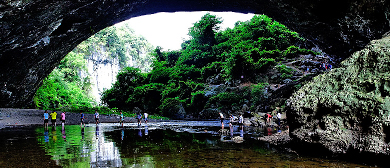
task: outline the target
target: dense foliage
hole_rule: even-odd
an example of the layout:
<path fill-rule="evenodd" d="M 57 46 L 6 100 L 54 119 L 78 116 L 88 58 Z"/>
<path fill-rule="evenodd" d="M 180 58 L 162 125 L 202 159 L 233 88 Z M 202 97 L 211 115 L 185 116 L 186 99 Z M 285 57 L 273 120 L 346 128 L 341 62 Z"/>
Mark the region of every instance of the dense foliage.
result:
<path fill-rule="evenodd" d="M 218 25 L 222 23 L 222 19 L 210 14 L 206 14 L 189 29 L 190 39 L 182 43 L 182 49 L 178 51 L 163 51 L 158 46 L 153 53 L 155 59 L 152 65 L 153 70 L 148 73 L 141 73 L 139 69 L 133 68 L 127 68 L 118 74 L 118 80 L 111 89 L 104 92 L 102 99 L 109 107 L 116 107 L 120 109 L 132 111 L 135 107 L 153 114 L 158 114 L 170 117 L 179 118 L 189 115 L 196 117 L 209 118 L 216 117 L 217 111 L 228 113 L 239 110 L 244 103 L 254 109 L 261 101 L 267 100 L 266 87 L 272 82 L 269 76 L 264 74 L 277 68 L 277 73 L 283 73 L 285 78 L 292 74 L 292 70 L 279 62 L 298 56 L 300 54 L 314 53 L 313 51 L 297 47 L 305 42 L 299 35 L 281 24 L 264 15 L 256 15 L 251 20 L 244 22 L 237 22 L 234 28 L 220 31 Z M 249 84 L 244 87 L 244 83 Z"/>
<path fill-rule="evenodd" d="M 142 71 L 149 71 L 151 62 L 150 56 L 148 54 L 144 54 L 152 51 L 152 46 L 142 37 L 135 35 L 133 30 L 126 24 L 109 27 L 102 30 L 80 44 L 61 61 L 58 67 L 54 69 L 50 75 L 43 81 L 43 85 L 38 90 L 34 98 L 34 104 L 37 108 L 44 109 L 75 111 L 93 111 L 97 109 L 102 112 L 110 110 L 103 107 L 96 107 L 97 104 L 90 94 L 92 85 L 91 85 L 88 71 L 86 67 L 86 59 L 93 59 L 95 62 L 96 57 L 103 58 L 108 58 L 104 60 L 112 60 L 112 62 L 118 62 L 122 68 L 132 65 L 142 65 Z M 119 79 L 122 84 L 125 79 Z"/>
<path fill-rule="evenodd" d="M 84 110 L 87 108 L 91 108 L 93 104 L 93 99 L 88 95 L 88 91 L 90 87 L 89 79 L 85 78 L 82 78 L 78 75 L 80 70 L 85 70 L 85 62 L 83 54 L 78 54 L 74 52 L 70 52 L 61 62 L 59 66 L 53 70 L 51 74 L 43 81 L 43 85 L 38 89 L 34 98 L 34 102 L 37 108 L 46 109 L 56 109 L 76 111 L 80 110 Z"/>

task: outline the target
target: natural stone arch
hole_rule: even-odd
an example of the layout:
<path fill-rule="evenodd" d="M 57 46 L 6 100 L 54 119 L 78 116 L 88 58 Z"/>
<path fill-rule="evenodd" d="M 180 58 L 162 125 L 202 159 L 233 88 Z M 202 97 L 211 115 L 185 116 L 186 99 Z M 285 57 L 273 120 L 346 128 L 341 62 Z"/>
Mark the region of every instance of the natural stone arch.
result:
<path fill-rule="evenodd" d="M 0 2 L 0 39 L 0 107 L 25 107 L 30 104 L 35 93 L 45 77 L 57 66 L 61 59 L 77 45 L 98 31 L 119 22 L 133 17 L 160 12 L 191 11 L 228 11 L 248 13 L 266 14 L 296 31 L 329 54 L 342 59 L 365 46 L 372 39 L 380 38 L 385 32 L 389 30 L 390 2 L 381 0 L 368 1 L 364 0 L 350 1 L 324 0 L 242 0 L 238 1 L 228 0 L 188 0 L 184 1 L 164 0 L 91 0 L 65 1 L 50 1 L 46 0 L 26 1 L 14 1 L 10 0 Z"/>

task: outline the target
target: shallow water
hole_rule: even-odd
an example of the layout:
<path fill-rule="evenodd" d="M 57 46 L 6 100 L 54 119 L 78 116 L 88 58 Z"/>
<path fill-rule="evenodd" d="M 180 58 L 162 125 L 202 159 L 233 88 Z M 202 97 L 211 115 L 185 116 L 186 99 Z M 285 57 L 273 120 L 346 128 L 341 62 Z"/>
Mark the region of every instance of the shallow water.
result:
<path fill-rule="evenodd" d="M 255 140 L 254 138 L 277 132 L 279 130 L 236 126 L 230 127 L 226 124 L 223 132 L 218 122 L 212 121 L 201 122 L 195 121 L 187 122 L 168 122 L 143 124 L 139 127 L 136 123 L 125 124 L 123 128 L 117 124 L 92 124 L 82 129 L 79 125 L 66 125 L 63 130 L 61 126 L 45 128 L 41 127 L 10 130 L 0 132 L 1 149 L 0 154 L 0 167 L 365 167 L 367 166 L 341 161 L 321 158 L 301 157 L 294 153 L 283 152 L 272 147 L 265 143 Z"/>

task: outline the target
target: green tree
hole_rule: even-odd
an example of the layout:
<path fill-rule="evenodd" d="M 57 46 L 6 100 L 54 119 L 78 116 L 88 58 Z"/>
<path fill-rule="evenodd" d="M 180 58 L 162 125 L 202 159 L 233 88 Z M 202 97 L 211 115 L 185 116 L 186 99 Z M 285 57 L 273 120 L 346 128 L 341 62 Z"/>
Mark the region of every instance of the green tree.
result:
<path fill-rule="evenodd" d="M 188 33 L 192 38 L 187 42 L 183 43 L 182 47 L 183 47 L 182 55 L 179 59 L 179 63 L 183 63 L 189 65 L 194 65 L 198 68 L 205 66 L 208 62 L 212 62 L 215 60 L 212 52 L 212 48 L 217 42 L 215 38 L 215 34 L 220 28 L 218 25 L 222 23 L 221 18 L 215 16 L 208 13 L 203 16 L 199 22 L 194 23 L 194 26 L 190 28 L 189 33 Z"/>
<path fill-rule="evenodd" d="M 43 85 L 38 89 L 34 97 L 34 103 L 37 108 L 57 110 L 57 109 L 69 111 L 76 111 L 85 109 L 93 107 L 94 101 L 88 93 L 90 86 L 90 82 L 84 80 L 78 75 L 80 70 L 84 70 L 86 62 L 85 61 L 82 54 L 78 54 L 71 51 L 61 62 L 59 66 L 53 70 L 51 74 L 43 81 Z"/>
<path fill-rule="evenodd" d="M 182 49 L 178 51 L 162 51 L 162 47 L 157 47 L 151 54 L 153 62 L 151 71 L 137 76 L 143 76 L 142 80 L 129 84 L 129 80 L 142 73 L 126 73 L 122 72 L 118 75 L 118 81 L 113 87 L 104 93 L 103 99 L 111 107 L 116 107 L 122 109 L 131 109 L 137 107 L 150 113 L 155 113 L 171 117 L 177 117 L 188 114 L 198 117 L 212 117 L 216 110 L 229 111 L 237 111 L 245 104 L 253 107 L 268 100 L 266 87 L 268 86 L 269 75 L 277 63 L 289 58 L 297 57 L 299 54 L 314 53 L 310 50 L 295 47 L 305 42 L 303 38 L 283 25 L 264 15 L 256 15 L 251 20 L 244 22 L 237 22 L 234 28 L 219 31 L 219 25 L 223 19 L 207 13 L 189 29 L 190 39 L 182 43 Z M 244 87 L 234 87 L 221 92 L 206 90 L 212 84 L 230 84 L 237 80 L 255 84 Z M 283 65 L 275 67 L 280 73 L 291 75 L 292 71 Z"/>

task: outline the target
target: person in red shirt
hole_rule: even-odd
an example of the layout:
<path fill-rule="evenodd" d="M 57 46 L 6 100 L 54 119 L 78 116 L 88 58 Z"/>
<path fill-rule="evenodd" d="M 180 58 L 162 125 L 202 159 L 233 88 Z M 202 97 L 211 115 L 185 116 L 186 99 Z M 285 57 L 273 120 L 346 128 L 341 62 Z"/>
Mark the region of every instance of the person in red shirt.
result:
<path fill-rule="evenodd" d="M 267 123 L 265 124 L 270 125 L 271 123 L 272 115 L 268 113 L 266 115 L 267 119 Z"/>

